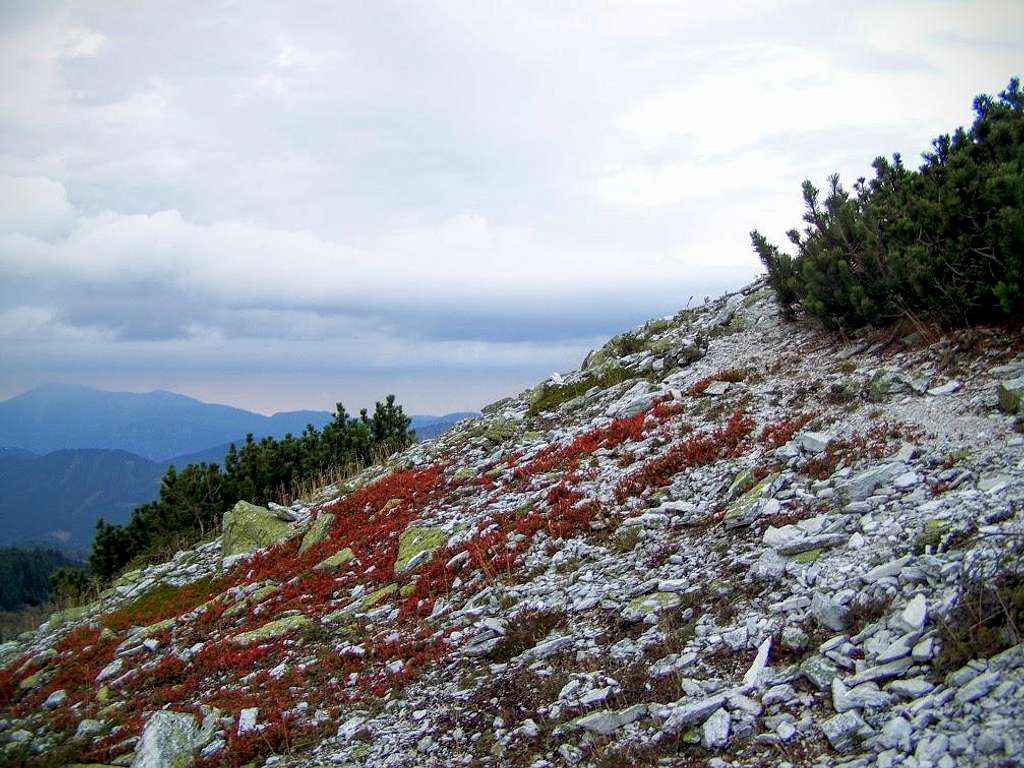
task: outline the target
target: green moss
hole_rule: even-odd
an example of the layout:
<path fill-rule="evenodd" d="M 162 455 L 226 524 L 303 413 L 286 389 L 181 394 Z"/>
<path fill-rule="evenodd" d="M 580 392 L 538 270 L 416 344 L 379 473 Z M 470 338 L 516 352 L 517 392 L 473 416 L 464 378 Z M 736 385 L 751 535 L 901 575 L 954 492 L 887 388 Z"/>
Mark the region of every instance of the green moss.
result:
<path fill-rule="evenodd" d="M 234 644 L 246 646 L 278 638 L 298 630 L 309 627 L 313 624 L 308 617 L 298 614 L 273 621 L 254 630 L 237 635 L 231 640 Z"/>
<path fill-rule="evenodd" d="M 644 377 L 641 372 L 622 366 L 610 366 L 589 372 L 576 382 L 559 385 L 545 383 L 536 388 L 531 395 L 528 411 L 528 415 L 535 416 L 543 412 L 551 410 L 585 393 L 594 387 L 606 389 L 628 380 Z"/>
<path fill-rule="evenodd" d="M 646 615 L 679 606 L 683 600 L 677 592 L 656 592 L 635 598 L 629 603 L 629 609 L 635 612 Z"/>
<path fill-rule="evenodd" d="M 508 419 L 497 419 L 487 423 L 478 422 L 468 429 L 465 434 L 469 438 L 483 437 L 495 443 L 500 443 L 517 437 L 523 425 L 522 420 Z"/>
<path fill-rule="evenodd" d="M 88 606 L 76 606 L 58 611 L 52 614 L 47 622 L 47 627 L 52 629 L 66 622 L 74 622 L 84 617 L 88 611 Z"/>
<path fill-rule="evenodd" d="M 938 519 L 930 519 L 925 522 L 924 530 L 914 539 L 913 550 L 916 554 L 923 554 L 930 548 L 935 548 L 940 544 L 950 528 L 950 522 Z"/>
<path fill-rule="evenodd" d="M 268 582 L 226 610 L 223 615 L 230 618 L 241 614 L 248 610 L 249 607 L 257 605 L 275 593 L 279 590 L 279 585 L 273 582 Z"/>
<path fill-rule="evenodd" d="M 226 557 L 251 552 L 278 542 L 288 537 L 292 531 L 288 523 L 277 518 L 268 509 L 240 500 L 233 508 L 223 515 L 222 556 Z"/>
<path fill-rule="evenodd" d="M 998 396 L 1000 408 L 1005 412 L 1010 414 L 1017 413 L 1021 408 L 1022 397 L 1024 397 L 1024 386 L 1022 386 L 1022 379 L 1019 378 L 1011 382 L 1004 382 L 1000 383 L 998 391 Z"/>
<path fill-rule="evenodd" d="M 53 675 L 54 670 L 48 669 L 43 669 L 23 679 L 19 684 L 19 688 L 23 690 L 31 690 L 37 688 Z"/>
<path fill-rule="evenodd" d="M 298 554 L 301 555 L 314 545 L 324 540 L 327 536 L 333 523 L 335 518 L 333 514 L 325 512 L 320 512 L 316 518 L 303 535 Z"/>
<path fill-rule="evenodd" d="M 432 526 L 418 526 L 410 525 L 401 535 L 399 539 L 399 547 L 394 569 L 394 573 L 400 573 L 407 569 L 411 561 L 423 552 L 432 552 L 444 544 L 445 540 L 443 532 L 440 528 Z"/>
<path fill-rule="evenodd" d="M 144 627 L 140 632 L 141 637 L 150 637 L 159 634 L 168 629 L 170 629 L 175 625 L 176 621 L 174 618 L 169 618 Z"/>
<path fill-rule="evenodd" d="M 969 458 L 971 454 L 969 450 L 965 448 L 963 448 L 956 451 L 947 452 L 944 456 L 944 462 L 947 467 L 951 467 L 956 464 Z"/>
<path fill-rule="evenodd" d="M 822 552 L 822 549 L 812 549 L 796 554 L 798 555 L 793 556 L 792 560 L 797 563 L 806 564 L 812 563 L 818 560 Z"/>
<path fill-rule="evenodd" d="M 351 561 L 355 558 L 353 551 L 347 547 L 326 558 L 315 566 L 313 570 L 335 570 L 339 568 L 343 565 Z"/>
<path fill-rule="evenodd" d="M 367 595 L 362 602 L 362 610 L 367 610 L 376 606 L 385 601 L 391 595 L 395 593 L 398 589 L 397 583 L 388 583 Z"/>

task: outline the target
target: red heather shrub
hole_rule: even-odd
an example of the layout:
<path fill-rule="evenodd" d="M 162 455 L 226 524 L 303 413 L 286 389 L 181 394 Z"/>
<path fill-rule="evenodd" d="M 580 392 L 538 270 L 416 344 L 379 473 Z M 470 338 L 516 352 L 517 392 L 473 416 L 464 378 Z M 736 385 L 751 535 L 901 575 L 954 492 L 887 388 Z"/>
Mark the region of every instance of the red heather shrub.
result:
<path fill-rule="evenodd" d="M 99 638 L 101 630 L 97 628 L 81 627 L 66 635 L 55 647 L 62 655 L 54 676 L 43 685 L 27 693 L 13 711 L 24 716 L 39 708 L 43 702 L 52 692 L 62 689 L 66 690 L 69 698 L 65 705 L 66 708 L 95 690 L 94 680 L 101 670 L 113 660 L 117 642 L 113 637 L 101 642 Z M 43 665 L 34 666 L 33 671 L 40 669 Z M 76 647 L 77 642 L 83 644 Z"/>
<path fill-rule="evenodd" d="M 657 419 L 662 422 L 677 415 L 682 414 L 685 410 L 685 405 L 679 401 L 671 401 L 667 400 L 658 403 L 651 411 L 652 415 Z"/>
<path fill-rule="evenodd" d="M 894 423 L 884 422 L 873 427 L 863 434 L 855 434 L 849 438 L 836 438 L 829 441 L 823 453 L 808 460 L 802 468 L 804 473 L 818 480 L 824 480 L 831 476 L 842 462 L 849 464 L 861 459 L 869 457 L 879 459 L 891 454 L 897 450 L 902 442 L 915 442 L 921 437 L 921 430 L 905 423 Z"/>
<path fill-rule="evenodd" d="M 668 449 L 664 454 L 649 461 L 636 471 L 628 475 L 619 482 L 615 492 L 616 501 L 621 504 L 628 498 L 641 495 L 647 488 L 666 486 L 675 475 L 685 469 L 709 464 L 724 456 L 735 456 L 754 427 L 754 420 L 741 411 L 735 411 L 723 426 L 711 432 L 691 433 L 680 442 Z"/>
<path fill-rule="evenodd" d="M 550 445 L 539 452 L 531 461 L 515 470 L 514 477 L 523 479 L 559 468 L 571 471 L 577 468 L 582 457 L 591 454 L 600 447 L 613 448 L 628 440 L 635 441 L 642 439 L 646 414 L 638 414 L 631 417 L 615 419 L 607 425 L 594 428 L 577 437 L 568 445 Z"/>
<path fill-rule="evenodd" d="M 29 659 L 29 655 L 22 655 L 0 672 L 0 703 L 7 705 L 11 703 L 15 697 L 21 681 L 42 668 L 42 664 L 33 664 L 21 669 Z"/>
<path fill-rule="evenodd" d="M 746 376 L 746 370 L 739 368 L 732 368 L 719 371 L 701 379 L 694 383 L 689 389 L 687 393 L 691 396 L 698 396 L 704 393 L 711 384 L 716 381 L 731 382 L 735 383 L 744 380 Z"/>
<path fill-rule="evenodd" d="M 766 425 L 761 432 L 760 438 L 763 444 L 770 450 L 777 448 L 789 442 L 795 434 L 814 418 L 816 414 L 808 413 L 785 419 Z"/>

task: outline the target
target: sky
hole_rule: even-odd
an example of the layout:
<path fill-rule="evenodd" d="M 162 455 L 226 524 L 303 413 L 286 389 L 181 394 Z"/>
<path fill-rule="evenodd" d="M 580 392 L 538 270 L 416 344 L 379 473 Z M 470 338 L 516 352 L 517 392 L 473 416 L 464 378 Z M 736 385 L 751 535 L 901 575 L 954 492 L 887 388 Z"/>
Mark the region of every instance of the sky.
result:
<path fill-rule="evenodd" d="M 997 92 L 1024 69 L 1024 3 L 1013 2 L 793 2 L 761 0 L 556 2 L 295 2 L 57 2 L 6 0 L 0 5 L 0 399 L 54 380 L 128 391 L 166 389 L 264 412 L 345 404 L 351 411 L 393 392 L 411 413 L 473 409 L 578 365 L 587 351 L 619 331 L 748 284 L 761 271 L 748 239 L 755 226 L 777 242 L 801 220 L 800 182 L 838 172 L 849 183 L 869 173 L 872 159 L 898 151 L 914 163 L 933 137 L 971 122 L 974 95 Z"/>

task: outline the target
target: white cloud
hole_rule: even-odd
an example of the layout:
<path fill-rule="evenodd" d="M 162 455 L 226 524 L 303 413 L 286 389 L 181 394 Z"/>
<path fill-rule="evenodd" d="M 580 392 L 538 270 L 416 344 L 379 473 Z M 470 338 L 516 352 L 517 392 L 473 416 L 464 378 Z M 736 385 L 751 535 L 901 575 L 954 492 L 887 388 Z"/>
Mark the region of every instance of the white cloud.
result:
<path fill-rule="evenodd" d="M 68 200 L 65 188 L 62 184 L 51 179 L 37 176 L 19 177 L 0 174 L 0 234 L 19 234 L 47 239 L 66 234 L 78 213 Z"/>
<path fill-rule="evenodd" d="M 703 6 L 669 0 L 611 0 L 586 7 L 535 1 L 506 6 L 451 0 L 395 6 L 384 18 L 377 8 L 343 5 L 164 3 L 143 0 L 131 6 L 26 4 L 17 26 L 0 30 L 0 297 L 5 367 L 129 364 L 217 367 L 260 371 L 270 355 L 302 372 L 326 359 L 362 360 L 377 368 L 409 364 L 475 370 L 561 368 L 596 337 L 749 279 L 759 270 L 746 237 L 753 226 L 777 238 L 801 216 L 798 182 L 839 169 L 847 179 L 863 173 L 876 153 L 921 151 L 932 136 L 969 120 L 972 95 L 1001 88 L 1018 65 L 1024 6 L 1010 2 L 821 3 L 726 0 Z"/>

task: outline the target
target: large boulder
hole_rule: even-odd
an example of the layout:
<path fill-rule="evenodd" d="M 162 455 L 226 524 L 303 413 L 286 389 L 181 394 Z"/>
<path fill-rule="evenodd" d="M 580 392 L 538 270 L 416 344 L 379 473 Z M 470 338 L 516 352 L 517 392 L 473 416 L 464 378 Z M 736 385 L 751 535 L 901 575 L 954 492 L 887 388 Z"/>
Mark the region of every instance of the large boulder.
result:
<path fill-rule="evenodd" d="M 240 500 L 233 508 L 225 512 L 223 519 L 222 554 L 225 558 L 247 553 L 272 545 L 287 538 L 291 532 L 290 524 L 281 520 L 268 509 Z"/>
<path fill-rule="evenodd" d="M 189 713 L 166 711 L 158 711 L 153 714 L 147 723 L 137 746 L 131 768 L 186 768 L 192 763 L 192 751 L 198 731 L 193 715 Z"/>

